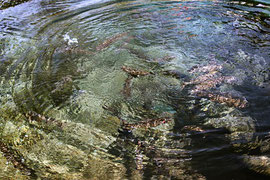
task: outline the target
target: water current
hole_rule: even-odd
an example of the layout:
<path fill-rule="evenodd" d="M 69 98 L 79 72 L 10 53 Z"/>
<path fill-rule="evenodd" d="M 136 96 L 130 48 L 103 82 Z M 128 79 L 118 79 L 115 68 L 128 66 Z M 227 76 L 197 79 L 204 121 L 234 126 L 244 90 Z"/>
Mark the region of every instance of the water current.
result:
<path fill-rule="evenodd" d="M 264 179 L 270 177 L 270 2 L 265 0 L 127 0 L 32 0 L 18 5 L 0 10 L 0 151 L 0 177 L 6 179 L 16 177 L 20 179 L 206 179 Z"/>

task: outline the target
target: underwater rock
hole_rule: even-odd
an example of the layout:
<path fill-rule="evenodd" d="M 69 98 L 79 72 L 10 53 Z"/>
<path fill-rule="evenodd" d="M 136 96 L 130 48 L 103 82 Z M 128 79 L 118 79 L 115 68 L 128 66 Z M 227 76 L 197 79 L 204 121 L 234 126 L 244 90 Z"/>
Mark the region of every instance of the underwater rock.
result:
<path fill-rule="evenodd" d="M 167 135 L 168 131 L 172 126 L 168 125 L 168 126 L 158 126 L 157 125 L 158 129 L 150 129 L 152 128 L 146 130 L 142 129 L 136 129 L 132 130 L 132 135 L 126 136 L 122 135 L 123 141 L 122 145 L 118 144 L 118 148 L 122 147 L 122 150 L 127 149 L 129 154 L 128 157 L 133 158 L 134 162 L 133 168 L 132 172 L 138 176 L 142 176 L 143 178 L 144 173 L 147 173 L 147 168 L 154 168 L 151 177 L 154 178 L 160 178 L 193 179 L 205 179 L 205 177 L 193 170 L 190 161 L 192 158 L 188 151 L 184 148 L 189 144 L 189 139 L 184 139 L 179 142 L 179 140 L 173 140 Z"/>
<path fill-rule="evenodd" d="M 144 172 L 146 175 L 148 167 L 154 169 L 151 176 L 153 178 L 172 178 L 181 179 L 185 176 L 185 179 L 205 179 L 204 176 L 197 173 L 192 169 L 189 163 L 191 158 L 187 150 L 182 148 L 189 144 L 189 140 L 184 139 L 180 142 L 177 140 L 170 139 L 171 137 L 167 135 L 174 125 L 174 121 L 172 117 L 169 121 L 163 122 L 168 118 L 162 118 L 145 121 L 139 121 L 136 123 L 131 123 L 123 122 L 122 124 L 120 133 L 118 139 L 111 146 L 111 152 L 118 154 L 118 156 L 129 161 L 129 165 L 128 169 L 132 171 L 132 175 L 131 179 L 136 178 L 144 177 Z M 159 115 L 159 117 L 163 115 Z"/>
<path fill-rule="evenodd" d="M 235 65 L 239 71 L 243 71 L 245 75 L 244 77 L 248 77 L 250 82 L 256 85 L 261 86 L 266 82 L 269 81 L 269 73 L 270 75 L 269 63 L 266 59 L 256 54 L 254 55 L 246 52 L 241 49 L 240 48 L 234 58 L 235 64 Z"/>
<path fill-rule="evenodd" d="M 269 177 L 270 173 L 270 157 L 267 155 L 255 156 L 257 155 L 245 155 L 241 157 L 241 159 L 245 164 L 248 168 L 256 172 L 256 173 L 268 175 Z"/>
<path fill-rule="evenodd" d="M 140 47 L 133 46 L 126 44 L 123 47 L 123 48 L 128 50 L 130 54 L 131 54 L 142 60 L 146 61 L 144 62 L 156 63 L 160 64 L 160 65 L 168 63 L 172 61 L 176 57 L 169 55 L 168 55 L 161 54 L 165 52 L 160 53 L 161 49 L 158 53 L 158 50 L 146 51 Z M 167 52 L 165 53 L 167 54 Z"/>
<path fill-rule="evenodd" d="M 229 114 L 227 116 L 220 118 L 209 118 L 206 122 L 205 124 L 211 125 L 215 127 L 216 128 L 223 128 L 223 127 L 227 129 L 231 132 L 254 132 L 255 130 L 255 121 L 250 117 L 233 116 Z"/>
<path fill-rule="evenodd" d="M 114 163 L 109 160 L 104 159 L 100 158 L 97 158 L 93 156 L 89 156 L 88 159 L 88 167 L 87 165 L 83 173 L 83 178 L 81 179 L 113 179 L 118 180 L 125 179 L 126 173 L 126 169 L 123 164 L 118 163 Z"/>
<path fill-rule="evenodd" d="M 155 75 L 151 72 L 131 68 L 122 64 L 130 64 L 133 60 L 130 55 L 124 54 L 120 62 L 118 57 L 111 61 L 111 54 L 104 52 L 95 54 L 95 59 L 87 59 L 89 74 L 76 85 L 73 72 L 77 70 L 76 63 L 67 63 L 72 60 L 64 52 L 93 54 L 87 51 L 64 49 L 63 53 L 60 49 L 54 51 L 55 60 L 47 63 L 55 63 L 55 67 L 60 65 L 62 70 L 50 69 L 38 77 L 34 73 L 32 81 L 17 79 L 14 85 L 11 101 L 0 107 L 0 136 L 3 141 L 2 156 L 13 165 L 22 175 L 24 171 L 31 171 L 33 175 L 46 179 L 125 179 L 130 173 L 135 178 L 143 178 L 149 169 L 154 169 L 152 178 L 177 179 L 207 179 L 194 170 L 191 161 L 193 157 L 188 149 L 194 145 L 193 136 L 207 135 L 208 131 L 204 129 L 203 125 L 213 128 L 227 129 L 225 135 L 237 152 L 247 150 L 243 147 L 250 142 L 252 143 L 255 130 L 255 121 L 235 108 L 245 108 L 248 104 L 243 96 L 235 97 L 230 94 L 222 93 L 219 87 L 225 84 L 233 84 L 235 80 L 234 76 L 226 76 L 223 65 L 211 64 L 207 66 L 193 67 L 189 72 L 191 76 L 189 81 L 186 75 L 176 71 L 155 71 Z M 130 50 L 125 50 L 139 58 L 158 63 L 170 61 L 172 57 L 162 55 L 160 59 L 153 55 L 153 57 Z M 97 52 L 104 50 L 126 35 L 120 34 L 108 39 L 96 47 Z M 183 77 L 185 81 L 185 88 L 181 88 Z M 149 65 L 144 68 L 153 70 Z M 57 103 L 60 96 L 65 96 Z M 182 125 L 182 120 L 189 123 Z M 76 69 L 68 70 L 69 66 Z M 177 79 L 166 76 L 175 76 Z M 179 136 L 173 133 L 180 132 Z M 152 65 L 153 63 L 143 62 Z M 46 91 L 41 90 L 46 87 Z M 22 166 L 18 166 L 21 162 Z"/>
<path fill-rule="evenodd" d="M 248 116 L 239 116 L 237 115 L 235 116 L 231 114 L 227 114 L 226 116 L 219 118 L 207 118 L 205 123 L 203 124 L 206 125 L 210 125 L 216 128 L 224 128 L 228 130 L 231 133 L 226 135 L 229 140 L 230 138 L 230 142 L 237 150 L 238 151 L 244 151 L 250 149 L 248 148 L 253 148 L 248 146 L 250 142 L 251 144 L 254 139 L 254 134 L 256 130 L 255 127 L 255 120 Z M 254 146 L 258 146 L 258 144 L 254 144 L 256 145 L 251 145 Z"/>
<path fill-rule="evenodd" d="M 52 85 L 53 89 L 51 92 L 51 96 L 52 96 L 56 103 L 61 102 L 65 102 L 72 94 L 74 89 L 77 88 L 75 89 L 79 90 L 79 87 L 75 85 L 74 80 L 73 82 L 72 76 L 68 75 L 63 77 L 58 81 L 56 82 Z"/>
<path fill-rule="evenodd" d="M 0 0 L 0 10 L 3 9 L 7 8 L 20 4 L 24 2 L 28 1 L 30 0 Z"/>
<path fill-rule="evenodd" d="M 116 133 L 121 121 L 111 117 L 105 117 L 101 126 L 107 125 L 110 130 L 106 132 L 96 128 L 92 125 L 83 124 L 75 121 L 70 121 L 65 111 L 52 108 L 45 114 L 33 111 L 34 104 L 30 107 L 26 104 L 22 104 L 23 108 L 18 107 L 14 102 L 6 93 L 1 99 L 2 106 L 0 108 L 0 135 L 1 139 L 0 148 L 1 152 L 0 161 L 9 163 L 0 167 L 7 170 L 3 177 L 9 176 L 9 170 L 16 177 L 22 177 L 18 179 L 28 179 L 32 177 L 36 177 L 48 179 L 88 179 L 89 175 L 93 174 L 89 169 L 93 169 L 100 166 L 105 173 L 93 176 L 104 177 L 108 174 L 115 177 L 123 177 L 125 170 L 124 166 L 111 160 L 118 158 L 107 153 L 106 148 L 116 139 L 111 134 Z M 25 83 L 22 86 L 17 88 L 15 98 L 20 97 L 25 99 L 25 95 L 31 93 L 30 90 L 25 89 Z M 78 103 L 80 102 L 85 98 L 77 98 Z M 30 95 L 29 106 L 33 99 Z M 95 166 L 92 165 L 95 160 Z M 26 102 L 22 100 L 21 103 Z"/>
<path fill-rule="evenodd" d="M 12 152 L 7 145 L 6 145 L 2 142 L 0 142 L 0 150 L 3 155 L 6 159 L 8 161 L 12 163 L 14 167 L 14 168 L 18 169 L 24 174 L 29 176 L 30 175 L 33 173 L 31 169 L 30 169 L 24 164 L 23 160 L 20 159 L 14 154 Z"/>
<path fill-rule="evenodd" d="M 18 169 L 14 167 L 14 166 L 10 161 L 8 157 L 5 157 L 5 156 L 3 152 L 0 152 L 0 175 L 1 179 L 14 179 L 27 180 L 32 178 L 28 176 L 29 175 L 22 173 L 24 172 L 18 171 Z"/>
<path fill-rule="evenodd" d="M 107 154 L 106 149 L 115 139 L 107 133 L 105 133 L 98 129 L 78 123 L 74 123 L 69 121 L 62 121 L 62 128 L 53 128 L 53 126 L 58 126 L 57 123 L 49 123 L 50 118 L 34 113 L 29 113 L 28 116 L 34 118 L 38 118 L 48 123 L 39 124 L 42 122 L 35 123 L 33 119 L 29 125 L 22 115 L 20 116 L 23 121 L 11 122 L 11 120 L 0 121 L 5 124 L 0 136 L 3 141 L 0 144 L 0 150 L 8 160 L 10 162 L 23 173 L 26 172 L 31 172 L 30 176 L 37 176 L 41 178 L 56 178 L 81 179 L 89 173 L 88 168 L 94 168 L 93 163 L 87 160 L 94 155 L 94 159 L 103 158 L 103 160 L 96 160 L 95 165 L 100 167 L 103 166 L 104 172 L 114 172 L 116 177 L 121 177 L 123 176 L 116 173 L 122 173 L 125 171 L 123 166 L 106 159 L 110 157 L 111 159 L 116 158 L 111 155 Z M 110 168 L 105 170 L 105 166 L 100 164 L 106 162 L 111 165 L 106 167 Z M 60 120 L 55 119 L 51 122 L 59 122 Z M 111 169 L 112 166 L 116 167 L 115 171 Z M 6 145 L 8 144 L 12 145 L 9 147 Z"/>
<path fill-rule="evenodd" d="M 14 86 L 12 93 L 13 100 L 17 107 L 19 111 L 23 113 L 27 113 L 29 111 L 34 111 L 38 113 L 40 113 L 44 111 L 44 110 L 52 105 L 49 104 L 53 103 L 49 96 L 46 94 L 41 95 L 43 96 L 37 96 L 35 92 L 36 90 L 37 92 L 37 88 L 33 88 L 33 84 L 30 82 L 21 81 L 17 81 Z M 44 87 L 43 90 L 45 89 Z"/>

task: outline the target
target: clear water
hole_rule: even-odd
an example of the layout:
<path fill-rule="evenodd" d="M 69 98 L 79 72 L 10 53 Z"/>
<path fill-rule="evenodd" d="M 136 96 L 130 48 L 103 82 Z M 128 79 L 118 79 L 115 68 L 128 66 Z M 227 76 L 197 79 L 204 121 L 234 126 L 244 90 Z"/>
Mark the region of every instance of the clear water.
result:
<path fill-rule="evenodd" d="M 264 166 L 256 166 L 249 162 L 245 162 L 245 157 L 268 156 L 270 151 L 267 147 L 269 137 L 270 97 L 269 65 L 270 61 L 270 3 L 266 0 L 242 0 L 238 1 L 222 0 L 185 0 L 181 1 L 145 0 L 124 1 L 96 0 L 91 1 L 83 0 L 78 1 L 72 0 L 34 0 L 0 11 L 0 78 L 1 82 L 0 103 L 5 107 L 11 105 L 18 113 L 25 114 L 30 111 L 50 117 L 84 125 L 86 129 L 96 128 L 116 139 L 104 147 L 97 142 L 91 144 L 93 149 L 103 148 L 109 154 L 118 158 L 110 161 L 121 164 L 126 168 L 124 178 L 161 179 L 197 179 L 201 178 L 212 179 L 253 179 L 266 178 Z M 206 72 L 218 78 L 222 77 L 234 79 L 217 83 L 215 87 L 206 89 L 208 95 L 201 96 L 193 91 L 204 81 L 194 82 L 205 73 L 199 72 L 192 73 L 196 67 L 207 67 L 216 64 L 216 69 Z M 139 123 L 152 118 L 161 118 L 169 114 L 172 120 L 172 124 L 142 130 L 134 128 L 131 133 L 120 126 L 115 128 L 112 118 L 129 123 Z M 232 130 L 234 125 L 217 125 L 216 119 L 224 117 L 229 124 L 233 116 L 237 122 L 240 117 L 252 119 L 250 129 L 242 131 L 244 138 L 234 134 L 239 130 Z M 231 107 L 225 102 L 212 102 L 208 94 L 230 94 L 249 103 L 245 108 Z M 82 147 L 83 145 L 74 141 L 66 134 L 61 135 L 55 130 L 51 132 L 44 131 L 54 137 L 58 133 L 57 139 L 91 154 Z M 123 66 L 152 73 L 146 76 L 132 77 L 128 83 L 128 74 L 123 70 Z M 10 118 L 1 115 L 2 127 Z M 87 173 L 84 178 L 92 178 L 95 176 Z M 183 84 L 194 81 L 191 86 Z M 27 159 L 23 153 L 18 154 Z M 206 80 L 207 85 L 211 82 Z"/>

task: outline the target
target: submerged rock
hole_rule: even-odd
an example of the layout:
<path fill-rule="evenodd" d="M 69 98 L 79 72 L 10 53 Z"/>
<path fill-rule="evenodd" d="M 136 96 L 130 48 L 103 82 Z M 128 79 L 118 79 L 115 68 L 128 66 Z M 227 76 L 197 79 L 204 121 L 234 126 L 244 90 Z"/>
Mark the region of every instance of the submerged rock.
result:
<path fill-rule="evenodd" d="M 90 173 L 89 168 L 103 167 L 104 173 L 97 174 L 98 177 L 105 176 L 110 172 L 116 177 L 122 177 L 125 170 L 125 168 L 119 164 L 112 161 L 112 159 L 118 159 L 106 152 L 106 148 L 116 139 L 110 135 L 100 130 L 92 127 L 77 123 L 55 119 L 54 121 L 60 121 L 62 126 L 60 128 L 57 123 L 51 123 L 45 119 L 46 117 L 41 118 L 44 122 L 34 120 L 30 121 L 26 120 L 23 115 L 18 114 L 18 120 L 7 119 L 2 116 L 1 117 L 2 130 L 0 135 L 2 140 L 1 151 L 7 153 L 6 157 L 14 157 L 13 160 L 9 158 L 10 163 L 20 168 L 22 172 L 26 171 L 28 176 L 36 176 L 42 178 L 54 178 L 83 179 Z M 9 150 L 5 150 L 3 149 L 9 145 Z M 105 162 L 108 166 L 103 166 Z M 110 168 L 115 167 L 115 170 Z M 97 160 L 101 158 L 104 160 Z M 31 118 L 30 114 L 28 118 Z"/>
<path fill-rule="evenodd" d="M 17 169 L 10 161 L 8 157 L 5 157 L 4 153 L 2 152 L 0 152 L 0 175 L 1 179 L 15 179 L 13 178 L 25 180 L 31 179 L 28 174 L 24 174 L 23 172 L 17 170 Z"/>
<path fill-rule="evenodd" d="M 250 150 L 259 145 L 254 142 L 254 133 L 256 132 L 255 125 L 255 120 L 250 117 L 240 116 L 235 116 L 231 114 L 227 114 L 226 116 L 219 118 L 207 118 L 205 125 L 210 125 L 216 128 L 223 128 L 228 129 L 230 133 L 225 136 L 230 140 L 230 142 L 236 149 L 236 151 L 246 151 Z"/>
<path fill-rule="evenodd" d="M 255 156 L 257 155 L 243 155 L 241 159 L 246 165 L 249 169 L 253 170 L 258 173 L 268 175 L 270 175 L 270 157 L 267 155 Z"/>
<path fill-rule="evenodd" d="M 30 1 L 28 0 L 0 0 L 0 10 L 3 9 L 17 5 L 22 3 L 25 2 Z"/>
<path fill-rule="evenodd" d="M 209 124 L 215 127 L 216 128 L 223 128 L 221 127 L 228 129 L 231 133 L 236 132 L 255 132 L 255 121 L 250 117 L 233 116 L 228 114 L 224 117 L 220 118 L 209 118 L 206 122 L 205 124 Z"/>
<path fill-rule="evenodd" d="M 3 168 L 7 168 L 19 170 L 18 176 L 25 176 L 23 172 L 30 172 L 31 176 L 46 179 L 105 179 L 144 178 L 150 168 L 152 178 L 174 179 L 207 179 L 194 168 L 193 161 L 194 156 L 191 150 L 203 141 L 210 134 L 221 129 L 222 139 L 234 147 L 235 152 L 249 151 L 260 146 L 254 139 L 255 133 L 255 120 L 236 108 L 246 108 L 245 97 L 235 98 L 222 92 L 233 92 L 232 82 L 239 85 L 242 81 L 226 75 L 222 70 L 227 64 L 216 64 L 205 66 L 194 66 L 187 75 L 186 66 L 164 70 L 164 66 L 168 66 L 179 59 L 172 57 L 168 51 L 157 48 L 153 51 L 137 46 L 124 46 L 116 51 L 114 45 L 119 45 L 128 33 L 122 33 L 109 38 L 96 47 L 97 53 L 93 53 L 81 50 L 54 47 L 47 49 L 46 53 L 39 53 L 32 59 L 23 58 L 15 62 L 8 71 L 8 75 L 16 78 L 12 79 L 1 88 L 0 129 L 3 157 L 0 162 L 7 160 L 13 165 L 14 169 L 3 164 Z M 79 71 L 78 62 L 88 71 L 82 77 Z M 85 59 L 76 56 L 79 54 L 88 54 Z M 9 88 L 12 83 L 12 89 L 9 93 L 4 90 Z M 236 77 L 237 72 L 233 71 L 232 75 Z M 142 64 L 133 64 L 141 60 Z"/>

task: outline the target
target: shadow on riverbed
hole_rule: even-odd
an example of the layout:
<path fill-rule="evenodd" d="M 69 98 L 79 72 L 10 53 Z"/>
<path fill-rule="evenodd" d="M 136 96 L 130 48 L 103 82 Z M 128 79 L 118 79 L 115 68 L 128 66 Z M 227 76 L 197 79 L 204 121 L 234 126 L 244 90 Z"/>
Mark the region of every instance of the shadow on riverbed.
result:
<path fill-rule="evenodd" d="M 202 174 L 208 179 L 238 179 L 243 180 L 262 179 L 268 179 L 270 175 L 264 175 L 268 168 L 264 161 L 257 158 L 257 162 L 251 160 L 248 162 L 243 158 L 243 154 L 249 155 L 252 158 L 260 157 L 263 159 L 264 155 L 268 158 L 270 153 L 269 142 L 269 138 L 270 124 L 269 120 L 270 114 L 270 95 L 269 82 L 264 86 L 256 86 L 248 81 L 244 81 L 245 86 L 235 86 L 234 88 L 240 92 L 247 99 L 249 106 L 241 110 L 244 116 L 248 116 L 255 120 L 255 131 L 252 136 L 253 142 L 243 142 L 241 151 L 231 143 L 227 135 L 231 133 L 227 131 L 220 131 L 220 133 L 214 133 L 209 136 L 209 135 L 193 138 L 193 149 L 200 149 L 203 151 L 199 151 L 193 154 L 192 167 Z"/>

